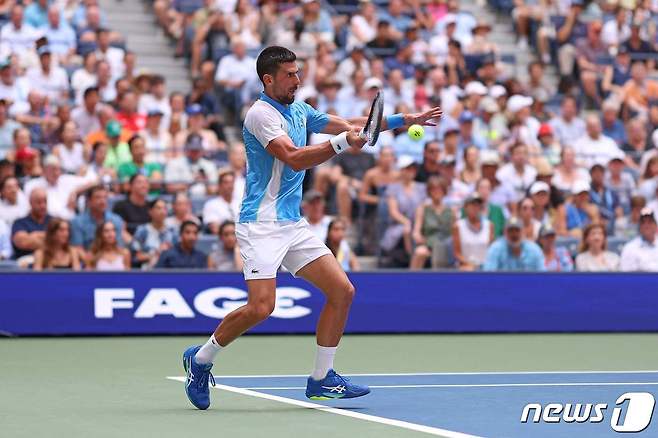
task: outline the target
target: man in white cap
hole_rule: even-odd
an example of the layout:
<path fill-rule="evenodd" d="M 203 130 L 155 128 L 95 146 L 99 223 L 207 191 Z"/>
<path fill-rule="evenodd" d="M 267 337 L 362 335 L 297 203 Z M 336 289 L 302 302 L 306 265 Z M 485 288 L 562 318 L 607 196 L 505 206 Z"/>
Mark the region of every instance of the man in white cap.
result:
<path fill-rule="evenodd" d="M 511 217 L 507 222 L 505 228 L 505 237 L 497 240 L 488 249 L 485 262 L 483 266 L 483 270 L 488 271 L 545 271 L 544 260 L 544 256 L 539 246 L 535 243 L 529 240 L 523 238 L 522 227 L 521 221 L 515 217 Z"/>
<path fill-rule="evenodd" d="M 536 118 L 531 115 L 531 107 L 533 103 L 533 99 L 531 97 L 522 95 L 512 95 L 507 102 L 507 110 L 511 118 L 519 123 L 518 140 L 529 146 L 538 146 L 537 134 L 540 126 L 540 122 Z"/>
<path fill-rule="evenodd" d="M 658 242 L 656 235 L 658 229 L 655 216 L 654 211 L 648 208 L 644 208 L 640 213 L 639 228 L 639 236 L 627 243 L 623 248 L 621 255 L 621 271 L 649 271 L 654 272 L 658 271 Z"/>
<path fill-rule="evenodd" d="M 592 223 L 598 223 L 600 220 L 599 210 L 595 205 L 590 202 L 590 192 L 591 188 L 590 183 L 583 181 L 576 181 L 573 186 L 573 195 L 571 201 L 566 204 L 566 214 L 567 230 L 572 236 L 580 238 L 583 230 L 586 226 Z"/>

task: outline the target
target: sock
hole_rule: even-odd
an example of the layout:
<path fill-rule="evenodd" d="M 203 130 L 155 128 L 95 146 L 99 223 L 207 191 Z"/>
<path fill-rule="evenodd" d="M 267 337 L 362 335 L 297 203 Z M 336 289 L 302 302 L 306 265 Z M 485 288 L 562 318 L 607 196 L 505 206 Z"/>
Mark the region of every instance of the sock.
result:
<path fill-rule="evenodd" d="M 216 356 L 222 348 L 216 340 L 213 333 L 208 340 L 200 349 L 195 356 L 195 361 L 200 364 L 209 364 L 213 362 Z"/>
<path fill-rule="evenodd" d="M 328 370 L 333 368 L 334 357 L 336 353 L 337 347 L 324 347 L 318 345 L 317 349 L 314 372 L 310 376 L 315 380 L 322 380 L 327 374 Z"/>

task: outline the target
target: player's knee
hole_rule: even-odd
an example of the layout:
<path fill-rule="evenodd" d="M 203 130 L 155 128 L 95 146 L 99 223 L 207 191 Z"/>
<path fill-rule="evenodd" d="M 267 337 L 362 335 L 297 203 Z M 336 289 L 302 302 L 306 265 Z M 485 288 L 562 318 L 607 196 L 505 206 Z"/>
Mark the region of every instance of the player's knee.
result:
<path fill-rule="evenodd" d="M 430 254 L 429 249 L 425 246 L 422 245 L 415 248 L 414 253 L 416 256 L 426 258 L 430 256 Z"/>
<path fill-rule="evenodd" d="M 344 287 L 343 296 L 346 303 L 351 304 L 354 298 L 356 290 L 355 289 L 354 285 L 350 282 L 348 281 Z"/>
<path fill-rule="evenodd" d="M 274 310 L 275 306 L 275 300 L 262 300 L 257 302 L 249 304 L 250 309 L 249 309 L 253 319 L 260 321 L 267 319 L 271 314 Z"/>

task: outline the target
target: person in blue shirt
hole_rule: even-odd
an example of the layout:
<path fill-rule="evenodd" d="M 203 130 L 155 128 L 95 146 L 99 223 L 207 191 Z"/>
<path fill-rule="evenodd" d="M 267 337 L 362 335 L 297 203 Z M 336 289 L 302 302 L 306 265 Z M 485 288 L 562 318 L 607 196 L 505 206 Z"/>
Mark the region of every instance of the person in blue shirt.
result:
<path fill-rule="evenodd" d="M 572 189 L 572 200 L 566 204 L 566 223 L 568 232 L 576 237 L 580 237 L 584 228 L 590 224 L 598 221 L 600 216 L 597 206 L 590 202 L 590 198 L 591 188 L 590 183 L 581 180 L 574 183 Z"/>
<path fill-rule="evenodd" d="M 337 346 L 342 336 L 355 288 L 325 243 L 312 232 L 300 213 L 305 170 L 320 164 L 351 148 L 362 148 L 366 142 L 359 133 L 368 118 L 360 117 L 349 120 L 320 112 L 304 102 L 295 101 L 295 94 L 300 86 L 299 71 L 295 53 L 283 47 L 272 46 L 263 50 L 257 58 L 256 69 L 264 90 L 245 115 L 243 134 L 247 158 L 246 186 L 236 229 L 236 235 L 244 263 L 243 272 L 247 283 L 248 299 L 245 305 L 228 314 L 204 345 L 191 346 L 182 354 L 186 375 L 186 396 L 197 409 L 207 409 L 211 403 L 208 382 L 214 358 L 222 349 L 252 327 L 268 318 L 275 308 L 277 271 L 282 264 L 292 275 L 305 279 L 324 292 L 327 302 L 321 313 L 318 325 L 315 369 L 307 381 L 306 397 L 313 399 L 360 397 L 369 393 L 369 388 L 355 384 L 335 373 L 333 363 Z M 381 129 L 393 129 L 416 124 L 424 125 L 441 116 L 441 108 L 435 107 L 423 113 L 390 115 L 382 120 Z M 314 145 L 306 145 L 309 132 L 335 135 L 330 140 Z"/>
<path fill-rule="evenodd" d="M 483 267 L 484 271 L 546 271 L 543 252 L 537 244 L 529 240 L 523 239 L 521 222 L 517 217 L 513 217 L 508 220 L 505 229 L 505 235 L 497 240 L 489 247 Z"/>
<path fill-rule="evenodd" d="M 26 7 L 24 13 L 24 23 L 29 25 L 37 29 L 41 28 L 46 26 L 48 22 L 47 17 L 48 8 L 49 4 L 49 0 L 36 0 Z"/>
<path fill-rule="evenodd" d="M 159 258 L 154 268 L 183 269 L 201 269 L 208 268 L 208 256 L 195 248 L 198 238 L 200 228 L 198 224 L 192 221 L 184 221 L 181 225 L 179 242 L 169 249 L 160 254 Z"/>

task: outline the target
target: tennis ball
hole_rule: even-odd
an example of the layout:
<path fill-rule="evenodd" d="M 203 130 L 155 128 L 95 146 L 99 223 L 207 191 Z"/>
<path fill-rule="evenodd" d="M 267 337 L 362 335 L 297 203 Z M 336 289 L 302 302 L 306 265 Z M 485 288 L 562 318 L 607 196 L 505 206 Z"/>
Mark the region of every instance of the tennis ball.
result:
<path fill-rule="evenodd" d="M 411 125 L 408 129 L 408 134 L 411 139 L 417 141 L 423 138 L 424 136 L 424 129 L 421 125 L 415 124 Z"/>

